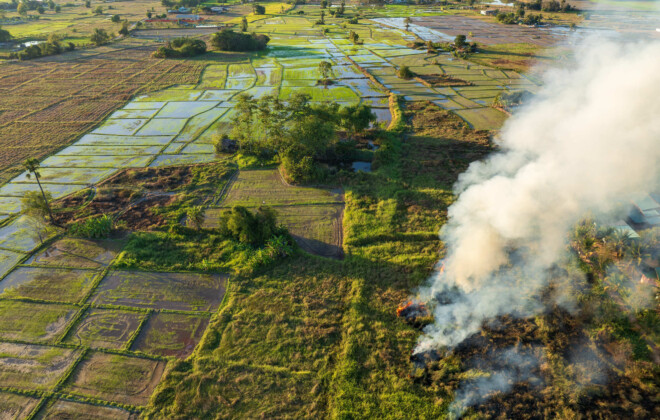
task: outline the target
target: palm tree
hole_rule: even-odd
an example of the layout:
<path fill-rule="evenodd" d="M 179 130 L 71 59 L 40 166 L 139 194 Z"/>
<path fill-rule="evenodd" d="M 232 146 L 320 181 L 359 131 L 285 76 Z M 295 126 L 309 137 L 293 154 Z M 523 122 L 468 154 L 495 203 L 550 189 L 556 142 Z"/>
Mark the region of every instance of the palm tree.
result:
<path fill-rule="evenodd" d="M 45 193 L 40 182 L 40 176 L 39 169 L 40 165 L 38 160 L 35 158 L 29 158 L 24 161 L 23 165 L 27 172 L 26 176 L 29 180 L 33 174 L 34 175 L 41 193 L 50 218 L 51 223 L 55 225 L 55 220 L 53 216 L 51 208 Z"/>

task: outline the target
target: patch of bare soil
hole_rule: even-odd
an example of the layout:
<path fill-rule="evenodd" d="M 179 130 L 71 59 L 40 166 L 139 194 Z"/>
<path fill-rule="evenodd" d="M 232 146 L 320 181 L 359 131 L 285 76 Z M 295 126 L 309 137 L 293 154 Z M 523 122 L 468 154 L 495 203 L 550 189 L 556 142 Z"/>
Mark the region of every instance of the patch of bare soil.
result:
<path fill-rule="evenodd" d="M 122 185 L 138 185 L 147 190 L 162 190 L 169 191 L 190 184 L 193 174 L 190 166 L 177 166 L 175 167 L 149 168 L 129 169 L 122 171 L 101 183 L 98 187 L 106 187 Z"/>
<path fill-rule="evenodd" d="M 123 221 L 127 229 L 136 230 L 149 230 L 166 224 L 166 219 L 155 210 L 160 207 L 172 205 L 179 197 L 170 191 L 191 184 L 194 173 L 188 165 L 181 167 L 130 169 L 125 170 L 99 184 L 96 188 L 66 197 L 54 203 L 57 221 L 62 225 L 78 221 L 87 218 L 105 214 L 114 216 L 119 221 Z"/>

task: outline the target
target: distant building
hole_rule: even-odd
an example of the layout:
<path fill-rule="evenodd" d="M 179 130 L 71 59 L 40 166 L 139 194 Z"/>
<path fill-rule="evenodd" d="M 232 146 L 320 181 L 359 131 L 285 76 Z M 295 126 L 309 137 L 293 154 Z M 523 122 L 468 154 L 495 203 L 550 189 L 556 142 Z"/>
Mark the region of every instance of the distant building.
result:
<path fill-rule="evenodd" d="M 497 15 L 498 11 L 499 10 L 494 10 L 488 9 L 486 10 L 481 10 L 481 15 L 488 16 L 492 16 Z"/>
<path fill-rule="evenodd" d="M 221 14 L 227 11 L 227 8 L 220 6 L 213 6 L 215 7 L 210 7 L 211 12 L 217 14 Z"/>

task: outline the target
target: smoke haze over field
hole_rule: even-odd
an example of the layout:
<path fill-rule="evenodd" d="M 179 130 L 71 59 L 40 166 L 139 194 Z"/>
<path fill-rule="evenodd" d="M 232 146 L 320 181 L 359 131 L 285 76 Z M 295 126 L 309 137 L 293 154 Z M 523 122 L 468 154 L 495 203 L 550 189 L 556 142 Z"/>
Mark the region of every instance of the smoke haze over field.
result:
<path fill-rule="evenodd" d="M 452 348 L 480 329 L 485 320 L 499 315 L 510 314 L 521 316 L 533 315 L 543 309 L 539 300 L 532 297 L 547 285 L 547 270 L 564 256 L 567 232 L 588 213 L 614 216 L 620 202 L 657 188 L 660 175 L 660 43 L 624 43 L 602 39 L 585 42 L 576 53 L 577 62 L 569 68 L 551 71 L 545 75 L 544 86 L 532 103 L 509 119 L 498 140 L 501 150 L 485 161 L 475 163 L 461 176 L 455 188 L 460 197 L 449 209 L 449 221 L 440 233 L 447 248 L 444 273 L 438 272 L 431 278 L 429 286 L 419 291 L 421 300 L 432 302 L 439 296 L 458 288 L 458 293 L 445 305 L 434 305 L 435 324 L 428 326 L 415 351 L 445 346 Z"/>

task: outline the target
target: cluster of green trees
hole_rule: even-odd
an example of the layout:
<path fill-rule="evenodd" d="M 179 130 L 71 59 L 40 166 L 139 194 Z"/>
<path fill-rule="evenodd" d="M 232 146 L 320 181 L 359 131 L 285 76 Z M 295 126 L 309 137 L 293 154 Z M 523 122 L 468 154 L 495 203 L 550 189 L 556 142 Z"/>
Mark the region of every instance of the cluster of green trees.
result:
<path fill-rule="evenodd" d="M 268 158 L 278 155 L 286 174 L 292 181 L 302 182 L 323 177 L 323 172 L 317 162 L 336 160 L 346 155 L 346 145 L 338 141 L 337 130 L 343 129 L 352 136 L 365 131 L 376 118 L 368 105 L 357 105 L 341 107 L 337 104 L 310 104 L 310 96 L 303 94 L 293 94 L 285 103 L 274 97 L 268 95 L 258 100 L 244 94 L 238 97 L 235 116 L 233 120 L 232 137 L 238 144 L 239 150 L 245 154 Z"/>
<path fill-rule="evenodd" d="M 515 13 L 513 12 L 507 13 L 503 12 L 499 12 L 496 16 L 496 20 L 501 23 L 506 24 L 515 24 L 536 25 L 541 24 L 543 19 L 543 15 L 541 14 L 533 15 L 535 14 L 528 14 L 526 15 L 525 11 L 521 6 Z"/>
<path fill-rule="evenodd" d="M 566 12 L 577 11 L 577 9 L 565 0 L 561 0 L 561 2 L 556 0 L 545 1 L 539 0 L 534 0 L 528 3 L 521 3 L 520 6 L 532 10 L 542 11 L 549 12 Z"/>
<path fill-rule="evenodd" d="M 236 51 L 240 52 L 249 51 L 255 51 L 264 50 L 270 40 L 268 36 L 261 34 L 245 34 L 228 29 L 223 29 L 223 30 L 212 35 L 211 40 L 211 45 L 219 50 L 228 51 Z"/>
<path fill-rule="evenodd" d="M 263 246 L 272 236 L 282 233 L 277 224 L 277 217 L 276 213 L 272 208 L 265 206 L 261 206 L 253 213 L 246 208 L 241 206 L 236 206 L 231 209 L 224 212 L 220 220 L 220 224 L 219 229 L 220 233 L 237 241 L 257 247 Z"/>
<path fill-rule="evenodd" d="M 206 43 L 202 40 L 182 37 L 180 38 L 176 38 L 168 42 L 166 46 L 159 47 L 157 51 L 154 52 L 153 56 L 157 58 L 172 58 L 191 57 L 206 53 L 207 48 Z"/>
<path fill-rule="evenodd" d="M 221 235 L 254 248 L 255 252 L 250 255 L 249 265 L 254 268 L 267 265 L 279 259 L 285 258 L 293 254 L 295 242 L 285 227 L 277 224 L 277 214 L 271 207 L 261 206 L 254 211 L 241 206 L 234 206 L 233 208 L 224 212 L 220 219 L 219 231 Z"/>
<path fill-rule="evenodd" d="M 74 43 L 69 42 L 65 45 L 56 34 L 51 34 L 46 42 L 43 42 L 35 45 L 31 45 L 19 52 L 12 52 L 10 55 L 11 58 L 16 58 L 20 60 L 26 60 L 46 56 L 59 54 L 65 51 L 72 51 L 75 47 Z"/>
<path fill-rule="evenodd" d="M 18 14 L 24 17 L 27 16 L 29 11 L 37 11 L 38 14 L 44 14 L 47 6 L 49 10 L 59 13 L 61 10 L 61 6 L 57 4 L 52 0 L 48 0 L 47 2 L 40 2 L 32 0 L 24 0 L 20 2 L 15 0 L 10 3 L 4 3 L 7 5 L 7 9 L 11 8 L 15 8 Z"/>

